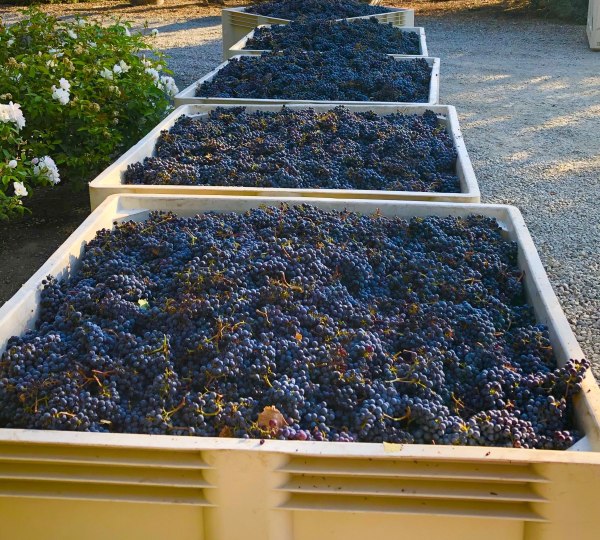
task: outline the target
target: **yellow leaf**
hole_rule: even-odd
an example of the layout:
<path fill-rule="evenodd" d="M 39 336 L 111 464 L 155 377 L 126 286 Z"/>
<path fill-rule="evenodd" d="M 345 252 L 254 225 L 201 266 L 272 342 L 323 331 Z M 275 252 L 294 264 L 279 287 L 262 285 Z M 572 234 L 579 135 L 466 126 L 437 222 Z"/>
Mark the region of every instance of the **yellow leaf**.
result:
<path fill-rule="evenodd" d="M 403 444 L 393 443 L 383 442 L 384 452 L 387 453 L 391 453 L 400 452 L 403 448 Z"/>

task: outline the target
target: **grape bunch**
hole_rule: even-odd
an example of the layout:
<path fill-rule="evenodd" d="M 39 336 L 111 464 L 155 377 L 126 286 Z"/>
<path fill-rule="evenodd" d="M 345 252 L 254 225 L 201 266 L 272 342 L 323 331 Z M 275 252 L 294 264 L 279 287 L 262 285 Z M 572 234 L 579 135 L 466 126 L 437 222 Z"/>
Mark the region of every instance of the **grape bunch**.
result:
<path fill-rule="evenodd" d="M 283 109 L 279 112 L 247 112 L 243 107 L 217 108 L 205 118 L 182 116 L 169 131 L 162 131 L 156 145 L 156 155 L 128 166 L 123 179 L 125 184 L 181 185 L 218 185 L 273 188 L 388 190 L 432 192 L 460 192 L 460 182 L 456 172 L 457 153 L 451 137 L 432 110 L 420 115 L 391 114 L 379 116 L 371 112 L 355 113 L 341 106 L 321 113 L 312 109 L 298 110 Z"/>
<path fill-rule="evenodd" d="M 356 17 L 386 13 L 393 10 L 379 6 L 372 6 L 367 3 L 356 0 L 272 0 L 246 7 L 246 12 L 277 18 L 292 20 L 310 20 L 317 19 L 326 20 Z"/>
<path fill-rule="evenodd" d="M 295 49 L 265 53 L 260 56 L 244 56 L 230 60 L 226 66 L 217 72 L 213 79 L 197 85 L 195 96 L 202 97 L 272 99 L 309 100 L 406 102 L 423 103 L 428 102 L 431 77 L 431 67 L 423 58 L 399 60 L 385 54 L 357 49 L 351 44 L 325 53 Z"/>
<path fill-rule="evenodd" d="M 269 27 L 260 27 L 255 29 L 253 37 L 248 40 L 244 48 L 251 50 L 269 50 L 278 51 L 290 49 L 298 49 L 322 52 L 334 51 L 340 47 L 345 47 L 348 43 L 352 43 L 354 48 L 359 50 L 393 54 L 420 55 L 419 35 L 412 31 L 407 31 L 394 27 L 390 24 L 380 24 L 375 18 L 370 19 L 360 19 L 351 22 L 345 21 L 336 22 L 332 21 L 322 21 L 294 22 L 287 25 L 277 25 Z"/>
<path fill-rule="evenodd" d="M 517 246 L 505 239 L 497 222 L 482 216 L 404 219 L 319 209 L 311 205 L 281 206 L 236 213 L 208 213 L 194 217 L 179 217 L 171 213 L 152 213 L 146 221 L 116 224 L 114 230 L 102 230 L 87 246 L 79 269 L 66 281 L 47 280 L 41 294 L 41 308 L 36 328 L 10 340 L 0 359 L 0 427 L 350 442 L 423 443 L 565 449 L 580 437 L 572 423 L 572 399 L 579 391 L 589 362 L 575 359 L 557 368 L 546 328 L 537 323 L 524 295 L 523 275 L 517 265 Z"/>

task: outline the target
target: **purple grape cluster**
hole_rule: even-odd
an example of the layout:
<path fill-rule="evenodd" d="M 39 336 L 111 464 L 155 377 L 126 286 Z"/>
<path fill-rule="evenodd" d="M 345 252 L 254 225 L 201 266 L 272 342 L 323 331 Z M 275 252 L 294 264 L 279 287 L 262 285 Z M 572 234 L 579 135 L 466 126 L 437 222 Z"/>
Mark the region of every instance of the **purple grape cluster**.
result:
<path fill-rule="evenodd" d="M 291 49 L 298 49 L 322 52 L 334 51 L 351 43 L 354 48 L 358 50 L 394 54 L 417 55 L 421 54 L 419 36 L 416 32 L 403 30 L 395 27 L 390 24 L 380 24 L 377 19 L 360 19 L 352 22 L 314 21 L 255 28 L 253 37 L 248 40 L 245 49 L 254 50 L 268 50 L 279 51 Z"/>
<path fill-rule="evenodd" d="M 389 8 L 378 6 L 372 6 L 367 3 L 356 0 L 270 0 L 246 8 L 246 12 L 277 18 L 292 20 L 312 20 L 316 19 L 327 20 L 374 15 L 391 12 Z"/>
<path fill-rule="evenodd" d="M 35 329 L 10 340 L 0 359 L 0 427 L 309 440 L 453 444 L 565 449 L 579 437 L 572 424 L 572 397 L 578 393 L 588 362 L 574 359 L 557 368 L 546 328 L 537 324 L 525 297 L 522 273 L 517 266 L 517 245 L 504 239 L 500 225 L 486 217 L 401 219 L 283 205 L 236 213 L 208 213 L 187 219 L 170 213 L 154 213 L 144 222 L 129 221 L 102 231 L 87 245 L 80 268 L 65 282 L 47 281 L 41 295 L 41 312 Z"/>
<path fill-rule="evenodd" d="M 245 56 L 233 59 L 210 80 L 197 86 L 195 94 L 200 97 L 308 100 L 404 102 L 428 103 L 431 78 L 431 68 L 423 58 L 398 60 L 381 53 L 359 50 L 351 46 L 337 48 L 327 53 L 297 50 L 266 53 L 260 56 Z"/>
<path fill-rule="evenodd" d="M 219 185 L 276 188 L 387 190 L 434 192 L 460 192 L 460 182 L 456 172 L 457 153 L 451 137 L 433 112 L 427 111 L 421 115 L 394 114 L 379 116 L 371 112 L 355 113 L 341 106 L 321 113 L 312 109 L 294 110 L 283 108 L 281 112 L 246 112 L 245 108 L 217 108 L 205 118 L 182 116 L 170 130 L 162 132 L 157 142 L 155 156 L 129 166 L 124 175 L 124 183 L 162 185 Z"/>

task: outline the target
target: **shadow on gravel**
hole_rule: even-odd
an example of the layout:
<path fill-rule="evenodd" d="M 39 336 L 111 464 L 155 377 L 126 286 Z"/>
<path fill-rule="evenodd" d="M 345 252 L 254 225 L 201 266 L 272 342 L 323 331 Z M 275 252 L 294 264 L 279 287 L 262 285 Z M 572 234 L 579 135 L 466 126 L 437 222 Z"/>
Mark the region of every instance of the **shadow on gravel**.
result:
<path fill-rule="evenodd" d="M 188 20 L 184 22 L 173 23 L 162 26 L 152 26 L 157 29 L 162 33 L 182 31 L 186 31 L 198 28 L 204 28 L 220 26 L 221 24 L 221 17 L 215 16 L 211 17 L 204 17 Z"/>

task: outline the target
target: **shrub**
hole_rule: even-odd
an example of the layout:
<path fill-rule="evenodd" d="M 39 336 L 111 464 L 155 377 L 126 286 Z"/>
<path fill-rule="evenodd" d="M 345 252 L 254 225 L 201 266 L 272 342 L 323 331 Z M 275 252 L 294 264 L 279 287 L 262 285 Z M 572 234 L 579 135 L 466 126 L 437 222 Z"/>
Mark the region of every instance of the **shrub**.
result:
<path fill-rule="evenodd" d="M 89 23 L 84 19 L 60 21 L 36 8 L 24 10 L 25 18 L 11 27 L 0 23 L 0 103 L 14 102 L 20 104 L 27 121 L 18 134 L 23 138 L 19 148 L 26 148 L 29 156 L 52 156 L 62 175 L 72 183 L 81 186 L 115 157 L 151 129 L 171 109 L 171 98 L 178 89 L 165 66 L 164 57 L 152 47 L 148 38 L 138 33 L 131 35 L 128 23 L 116 22 L 106 26 Z M 148 59 L 140 54 L 147 50 L 153 59 Z M 12 154 L 2 159 L 13 159 Z M 8 189 L 3 185 L 4 196 Z"/>
<path fill-rule="evenodd" d="M 33 185 L 41 185 L 56 184 L 61 180 L 55 163 L 49 156 L 45 156 L 40 159 L 33 157 L 21 135 L 21 130 L 26 126 L 26 121 L 19 104 L 11 103 L 5 104 L 0 104 L 0 220 L 6 220 L 11 217 L 22 215 L 26 210 L 22 203 L 22 198 L 30 194 Z"/>

